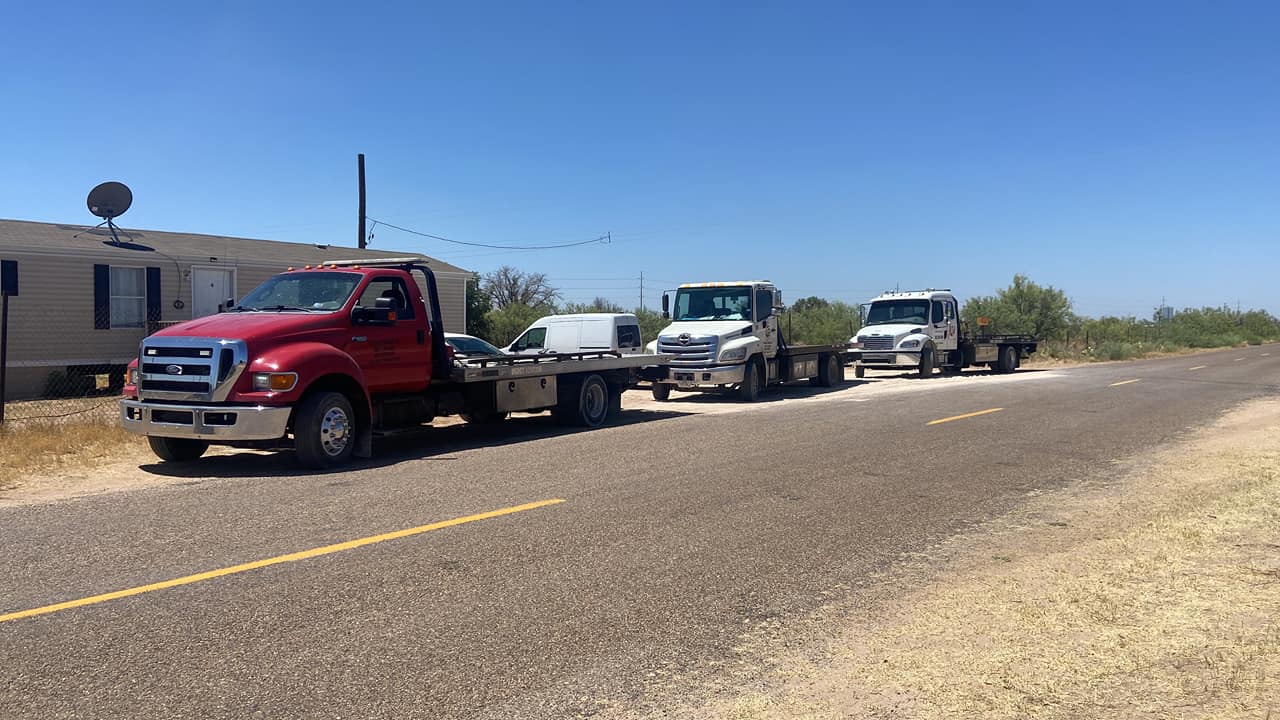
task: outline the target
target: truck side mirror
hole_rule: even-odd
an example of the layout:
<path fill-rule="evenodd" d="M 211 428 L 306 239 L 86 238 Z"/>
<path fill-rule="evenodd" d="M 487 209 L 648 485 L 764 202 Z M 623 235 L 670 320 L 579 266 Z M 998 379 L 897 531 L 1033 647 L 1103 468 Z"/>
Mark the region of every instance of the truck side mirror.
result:
<path fill-rule="evenodd" d="M 224 303 L 223 309 L 228 310 L 235 306 L 235 298 L 227 298 Z"/>
<path fill-rule="evenodd" d="M 375 307 L 371 308 L 360 306 L 356 306 L 352 311 L 352 325 L 378 326 L 393 326 L 397 318 L 392 299 L 379 297 L 375 301 Z"/>
<path fill-rule="evenodd" d="M 669 298 L 668 294 L 664 292 L 662 296 L 662 315 L 663 319 L 668 320 L 670 319 L 669 304 Z"/>

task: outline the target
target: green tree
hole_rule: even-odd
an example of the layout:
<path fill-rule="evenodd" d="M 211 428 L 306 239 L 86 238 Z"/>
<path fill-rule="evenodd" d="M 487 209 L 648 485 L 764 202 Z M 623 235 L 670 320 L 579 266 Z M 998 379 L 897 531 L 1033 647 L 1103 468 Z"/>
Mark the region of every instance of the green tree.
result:
<path fill-rule="evenodd" d="M 515 303 L 490 310 L 485 316 L 487 334 L 481 337 L 499 347 L 506 347 L 523 331 L 536 320 L 546 315 L 552 314 L 553 310 L 550 306 L 531 306 Z"/>
<path fill-rule="evenodd" d="M 1011 334 L 1030 334 L 1043 339 L 1060 338 L 1074 321 L 1071 302 L 1064 292 L 1051 286 L 1041 286 L 1022 275 L 1015 275 L 1011 286 L 997 291 L 995 296 L 975 297 L 966 302 L 961 314 L 971 327 L 976 327 L 977 318 L 986 317 L 991 319 L 994 331 Z"/>
<path fill-rule="evenodd" d="M 807 297 L 796 301 L 780 318 L 784 336 L 789 344 L 834 344 L 847 342 L 856 330 L 860 319 L 858 308 L 847 303 L 815 297 Z"/>
<path fill-rule="evenodd" d="M 479 274 L 475 274 L 467 280 L 465 304 L 466 324 L 466 333 L 477 337 L 488 338 L 489 330 L 487 315 L 493 308 L 489 296 L 481 289 L 481 279 Z"/>
<path fill-rule="evenodd" d="M 568 303 L 557 307 L 557 312 L 561 314 L 590 313 L 618 313 L 625 312 L 622 306 L 607 299 L 602 297 L 595 297 L 591 303 Z"/>
<path fill-rule="evenodd" d="M 671 322 L 663 318 L 660 312 L 641 307 L 635 309 L 634 313 L 637 317 L 640 327 L 642 340 L 646 344 L 657 339 L 660 333 Z"/>

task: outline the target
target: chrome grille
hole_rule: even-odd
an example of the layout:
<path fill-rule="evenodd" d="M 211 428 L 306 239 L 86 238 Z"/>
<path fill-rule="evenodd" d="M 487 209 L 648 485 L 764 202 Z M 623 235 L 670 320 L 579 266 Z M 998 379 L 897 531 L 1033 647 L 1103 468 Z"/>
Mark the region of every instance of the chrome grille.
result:
<path fill-rule="evenodd" d="M 671 354 L 675 356 L 670 364 L 674 367 L 688 366 L 702 366 L 714 363 L 717 355 L 719 338 L 715 336 L 660 336 L 658 342 L 658 354 Z"/>
<path fill-rule="evenodd" d="M 203 338 L 152 336 L 144 340 L 140 350 L 139 399 L 176 400 L 205 402 L 225 400 L 235 382 L 247 364 L 247 349 L 243 341 Z"/>
<path fill-rule="evenodd" d="M 858 339 L 862 344 L 862 349 L 867 350 L 879 351 L 892 350 L 894 347 L 894 336 L 864 336 Z"/>

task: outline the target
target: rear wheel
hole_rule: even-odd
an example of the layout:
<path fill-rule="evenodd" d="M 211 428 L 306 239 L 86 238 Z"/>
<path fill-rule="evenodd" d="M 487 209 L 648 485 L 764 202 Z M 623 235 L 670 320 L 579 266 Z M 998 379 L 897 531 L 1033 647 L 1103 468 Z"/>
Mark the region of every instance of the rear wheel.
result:
<path fill-rule="evenodd" d="M 210 445 L 207 441 L 187 438 L 175 438 L 148 436 L 148 442 L 153 453 L 162 460 L 168 462 L 181 462 L 190 461 L 200 458 Z"/>
<path fill-rule="evenodd" d="M 336 392 L 317 392 L 306 397 L 299 406 L 294 421 L 295 448 L 299 462 L 306 467 L 316 469 L 330 468 L 346 463 L 354 452 L 356 441 L 355 415 L 351 403 L 343 394 Z"/>
<path fill-rule="evenodd" d="M 604 380 L 597 374 L 588 375 L 580 384 L 562 386 L 559 403 L 552 413 L 563 423 L 576 426 L 594 428 L 603 425 L 610 415 L 611 403 L 610 391 Z"/>
<path fill-rule="evenodd" d="M 1017 368 L 1018 362 L 1018 351 L 1014 346 L 1010 345 L 1001 348 L 997 366 L 997 370 L 1002 373 L 1011 373 Z"/>
<path fill-rule="evenodd" d="M 654 382 L 652 386 L 652 395 L 654 400 L 660 402 L 665 402 L 669 400 L 672 389 L 669 384 Z"/>
<path fill-rule="evenodd" d="M 830 354 L 820 361 L 818 378 L 816 383 L 822 387 L 832 387 L 843 381 L 843 367 L 835 354 Z"/>
<path fill-rule="evenodd" d="M 865 377 L 866 370 L 864 366 L 860 364 L 856 364 L 854 370 L 855 378 L 861 379 Z"/>
<path fill-rule="evenodd" d="M 744 402 L 756 402 L 759 398 L 762 382 L 761 377 L 763 368 L 759 360 L 754 359 L 749 361 L 744 369 L 744 378 L 738 389 L 739 399 Z"/>
<path fill-rule="evenodd" d="M 926 346 L 921 352 L 920 361 L 918 369 L 919 378 L 928 378 L 933 375 L 934 367 L 934 349 L 930 346 Z"/>

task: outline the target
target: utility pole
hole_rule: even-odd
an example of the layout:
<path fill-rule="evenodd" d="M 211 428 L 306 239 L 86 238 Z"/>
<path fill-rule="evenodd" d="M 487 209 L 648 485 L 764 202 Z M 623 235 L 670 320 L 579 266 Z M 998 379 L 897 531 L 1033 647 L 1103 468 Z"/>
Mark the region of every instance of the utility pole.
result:
<path fill-rule="evenodd" d="M 359 216 L 358 221 L 358 243 L 357 247 L 360 249 L 366 249 L 367 245 L 366 234 L 366 195 L 365 172 L 365 157 L 363 153 L 358 153 L 358 212 Z"/>
<path fill-rule="evenodd" d="M 639 307 L 644 309 L 644 278 L 643 271 L 640 272 L 640 278 Z"/>

